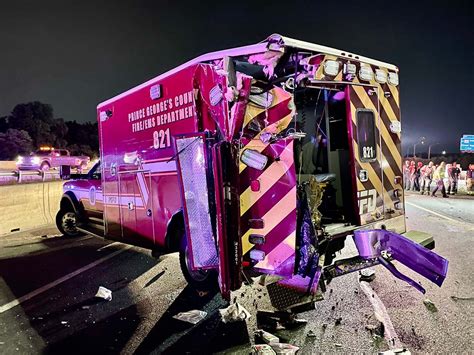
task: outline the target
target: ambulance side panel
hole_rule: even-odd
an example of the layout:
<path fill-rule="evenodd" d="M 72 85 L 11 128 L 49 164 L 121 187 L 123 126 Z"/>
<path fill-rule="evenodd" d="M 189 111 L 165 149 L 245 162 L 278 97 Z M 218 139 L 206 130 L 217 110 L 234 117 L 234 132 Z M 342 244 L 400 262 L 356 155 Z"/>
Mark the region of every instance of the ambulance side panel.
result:
<path fill-rule="evenodd" d="M 173 135 L 197 131 L 198 123 L 193 86 L 193 78 L 198 65 L 192 65 L 170 76 L 122 97 L 99 108 L 98 113 L 100 141 L 101 145 L 102 179 L 104 198 L 104 206 L 105 234 L 107 238 L 119 240 L 146 247 L 164 246 L 167 225 L 173 215 L 182 209 L 181 197 L 179 193 Z"/>

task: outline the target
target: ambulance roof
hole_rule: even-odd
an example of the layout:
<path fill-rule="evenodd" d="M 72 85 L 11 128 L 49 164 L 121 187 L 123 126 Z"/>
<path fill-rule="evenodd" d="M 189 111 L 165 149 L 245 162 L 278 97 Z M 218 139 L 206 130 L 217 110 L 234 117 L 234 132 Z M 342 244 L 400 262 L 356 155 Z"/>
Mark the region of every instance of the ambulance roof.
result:
<path fill-rule="evenodd" d="M 99 104 L 97 108 L 102 107 L 143 88 L 148 86 L 173 74 L 191 65 L 221 59 L 227 56 L 239 56 L 265 52 L 270 49 L 281 49 L 285 47 L 296 48 L 346 58 L 350 60 L 355 60 L 374 65 L 398 72 L 398 68 L 394 65 L 344 51 L 325 46 L 320 45 L 283 36 L 277 34 L 273 34 L 263 41 L 256 44 L 218 51 L 207 53 L 188 61 L 183 64 L 157 76 L 139 85 L 109 99 Z"/>

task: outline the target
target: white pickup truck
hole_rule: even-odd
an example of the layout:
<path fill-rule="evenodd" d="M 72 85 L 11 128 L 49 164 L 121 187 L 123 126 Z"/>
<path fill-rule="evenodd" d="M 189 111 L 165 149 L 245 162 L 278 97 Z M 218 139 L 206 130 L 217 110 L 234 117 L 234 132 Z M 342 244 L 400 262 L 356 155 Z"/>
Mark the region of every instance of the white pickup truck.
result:
<path fill-rule="evenodd" d="M 17 168 L 20 170 L 41 170 L 45 171 L 54 168 L 58 168 L 62 166 L 70 166 L 71 168 L 75 168 L 79 171 L 86 169 L 91 157 L 86 156 L 71 156 L 69 151 L 64 149 L 42 148 L 26 156 L 19 156 L 16 162 Z"/>

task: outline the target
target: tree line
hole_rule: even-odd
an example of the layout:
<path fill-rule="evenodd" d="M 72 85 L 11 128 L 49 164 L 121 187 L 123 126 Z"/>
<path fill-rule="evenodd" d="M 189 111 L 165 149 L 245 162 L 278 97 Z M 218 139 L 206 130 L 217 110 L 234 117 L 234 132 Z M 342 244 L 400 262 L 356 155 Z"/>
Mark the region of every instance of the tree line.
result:
<path fill-rule="evenodd" d="M 13 160 L 19 155 L 28 154 L 42 146 L 52 146 L 55 148 L 63 148 L 67 149 L 74 155 L 85 155 L 89 156 L 93 159 L 99 156 L 98 129 L 97 122 L 91 123 L 92 122 L 81 123 L 74 121 L 66 121 L 62 118 L 55 118 L 52 106 L 35 100 L 34 102 L 24 103 L 16 105 L 10 114 L 6 116 L 0 117 L 0 160 Z"/>

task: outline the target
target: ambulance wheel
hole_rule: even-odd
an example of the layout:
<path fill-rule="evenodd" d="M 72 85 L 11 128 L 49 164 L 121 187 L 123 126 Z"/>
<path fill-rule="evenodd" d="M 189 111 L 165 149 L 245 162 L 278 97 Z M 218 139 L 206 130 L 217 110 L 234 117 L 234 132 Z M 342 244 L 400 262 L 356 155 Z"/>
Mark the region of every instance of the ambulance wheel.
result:
<path fill-rule="evenodd" d="M 179 257 L 181 270 L 184 277 L 190 286 L 199 291 L 210 291 L 217 290 L 218 286 L 217 279 L 217 274 L 216 270 L 192 270 L 191 266 L 190 251 L 187 244 L 187 238 L 184 230 L 180 232 L 180 242 Z"/>
<path fill-rule="evenodd" d="M 77 229 L 77 216 L 74 211 L 64 210 L 61 209 L 56 216 L 56 225 L 59 230 L 64 236 L 69 237 L 76 237 L 84 234 Z"/>

